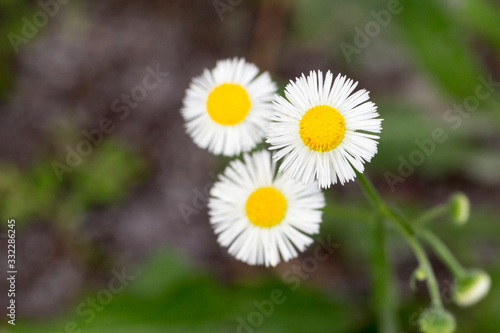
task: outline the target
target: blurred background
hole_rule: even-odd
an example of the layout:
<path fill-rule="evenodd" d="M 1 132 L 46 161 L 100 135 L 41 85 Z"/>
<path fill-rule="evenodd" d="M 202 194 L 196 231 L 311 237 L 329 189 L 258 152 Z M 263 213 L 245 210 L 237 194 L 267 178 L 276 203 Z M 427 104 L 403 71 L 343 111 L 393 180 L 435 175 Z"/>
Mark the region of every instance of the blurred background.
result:
<path fill-rule="evenodd" d="M 467 267 L 480 267 L 492 274 L 493 288 L 488 297 L 472 308 L 462 309 L 445 300 L 446 307 L 457 316 L 458 332 L 499 332 L 500 324 L 499 204 L 500 198 L 500 47 L 500 4 L 493 0 L 410 1 L 270 0 L 160 0 L 138 1 L 0 0 L 0 216 L 1 268 L 6 263 L 7 219 L 16 218 L 17 310 L 16 327 L 6 325 L 7 279 L 0 279 L 0 331 L 29 332 L 377 332 L 371 296 L 370 255 L 372 248 L 369 225 L 373 215 L 355 182 L 326 191 L 330 206 L 321 227 L 321 238 L 336 244 L 331 254 L 306 274 L 296 268 L 309 262 L 317 243 L 295 260 L 270 269 L 249 266 L 232 259 L 217 243 L 207 220 L 206 195 L 216 175 L 228 162 L 196 147 L 184 131 L 179 111 L 184 93 L 192 77 L 213 66 L 218 59 L 241 56 L 270 72 L 282 91 L 288 80 L 316 68 L 348 75 L 369 91 L 384 121 L 378 154 L 366 170 L 386 199 L 398 204 L 411 219 L 436 204 L 444 203 L 453 192 L 462 191 L 472 199 L 470 223 L 458 228 L 443 218 L 431 226 Z M 390 231 L 390 252 L 399 298 L 401 332 L 417 332 L 416 317 L 429 303 L 426 288 L 421 284 L 412 292 L 408 280 L 418 264 L 399 234 Z M 445 298 L 453 278 L 441 263 L 431 255 Z M 272 293 L 278 293 L 280 302 L 268 305 Z"/>

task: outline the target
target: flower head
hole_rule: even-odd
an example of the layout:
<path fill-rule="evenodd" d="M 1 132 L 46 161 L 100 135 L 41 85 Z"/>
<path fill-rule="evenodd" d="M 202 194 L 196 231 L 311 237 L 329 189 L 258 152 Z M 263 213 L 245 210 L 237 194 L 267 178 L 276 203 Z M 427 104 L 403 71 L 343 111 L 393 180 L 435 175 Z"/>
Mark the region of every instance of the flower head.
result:
<path fill-rule="evenodd" d="M 449 199 L 449 208 L 450 212 L 453 222 L 458 225 L 462 225 L 466 223 L 469 219 L 470 213 L 470 203 L 468 198 L 465 194 L 461 193 L 456 193 Z"/>
<path fill-rule="evenodd" d="M 455 302 L 459 305 L 465 307 L 470 306 L 480 301 L 484 296 L 488 294 L 491 284 L 491 279 L 489 275 L 485 272 L 480 270 L 473 270 L 464 278 L 457 279 L 455 283 L 454 294 L 455 298 Z"/>
<path fill-rule="evenodd" d="M 421 332 L 426 333 L 451 333 L 455 331 L 456 327 L 456 322 L 453 316 L 447 311 L 441 308 L 433 307 L 424 311 L 421 315 L 419 319 L 419 324 Z"/>
<path fill-rule="evenodd" d="M 202 148 L 207 149 L 212 153 L 219 155 L 233 156 L 253 149 L 264 137 L 264 129 L 267 125 L 272 109 L 271 101 L 277 88 L 267 72 L 258 76 L 259 70 L 255 65 L 248 63 L 243 59 L 235 59 L 218 61 L 215 68 L 211 70 L 205 69 L 203 74 L 193 79 L 184 99 L 181 112 L 186 124 L 186 129 L 197 145 Z"/>
<path fill-rule="evenodd" d="M 305 185 L 292 180 L 280 174 L 276 175 L 275 167 L 271 160 L 271 154 L 267 151 L 259 151 L 251 155 L 245 154 L 243 161 L 237 160 L 232 161 L 211 191 L 211 196 L 208 203 L 210 222 L 218 237 L 218 241 L 222 246 L 229 247 L 228 252 L 238 259 L 252 265 L 276 266 L 281 258 L 286 261 L 297 256 L 299 251 L 304 251 L 313 241 L 310 235 L 318 233 L 322 214 L 321 210 L 325 205 L 324 196 L 316 184 Z"/>
<path fill-rule="evenodd" d="M 355 178 L 355 170 L 360 172 L 364 171 L 364 161 L 370 161 L 377 151 L 377 136 L 369 133 L 380 133 L 382 120 L 378 118 L 377 108 L 373 103 L 368 101 L 369 95 L 365 89 L 352 93 L 358 84 L 339 74 L 334 81 L 332 72 L 327 72 L 324 79 L 321 71 L 316 72 L 312 71 L 307 78 L 303 75 L 287 86 L 285 91 L 286 99 L 277 95 L 274 104 L 274 112 L 267 136 L 267 142 L 271 144 L 271 150 L 277 150 L 275 160 L 284 159 L 279 170 L 304 183 L 309 183 L 317 179 L 320 186 L 326 188 L 338 181 L 342 184 Z"/>

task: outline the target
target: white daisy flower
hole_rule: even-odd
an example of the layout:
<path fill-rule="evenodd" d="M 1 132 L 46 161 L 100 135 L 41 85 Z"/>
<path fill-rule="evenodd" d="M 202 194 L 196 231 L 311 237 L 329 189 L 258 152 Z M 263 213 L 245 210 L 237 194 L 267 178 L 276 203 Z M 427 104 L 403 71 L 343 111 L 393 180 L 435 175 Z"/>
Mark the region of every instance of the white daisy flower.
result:
<path fill-rule="evenodd" d="M 373 102 L 368 102 L 369 93 L 363 89 L 352 94 L 357 84 L 343 76 L 338 75 L 334 82 L 332 72 L 327 72 L 325 80 L 321 71 L 316 72 L 312 71 L 307 78 L 303 75 L 287 85 L 285 92 L 286 99 L 277 95 L 274 102 L 274 114 L 267 135 L 267 142 L 271 144 L 271 150 L 278 150 L 273 159 L 278 160 L 284 158 L 279 170 L 304 183 L 308 183 L 316 179 L 321 187 L 326 188 L 338 181 L 342 184 L 355 178 L 355 169 L 360 172 L 364 172 L 364 161 L 370 161 L 377 151 L 378 136 L 369 133 L 380 133 L 382 119 L 378 119 L 377 108 Z"/>
<path fill-rule="evenodd" d="M 219 181 L 213 186 L 208 204 L 210 221 L 221 245 L 228 248 L 228 252 L 238 259 L 252 265 L 276 266 L 280 261 L 280 256 L 285 262 L 298 256 L 298 251 L 303 251 L 313 242 L 311 235 L 318 233 L 320 224 L 322 220 L 322 209 L 325 205 L 324 195 L 316 184 L 304 185 L 280 174 L 276 175 L 276 169 L 271 160 L 271 154 L 264 149 L 251 155 L 245 154 L 243 161 L 239 160 L 232 161 L 221 176 Z"/>
<path fill-rule="evenodd" d="M 205 69 L 203 74 L 193 79 L 184 99 L 181 112 L 186 124 L 186 130 L 198 146 L 218 155 L 234 156 L 242 152 L 249 151 L 262 141 L 272 110 L 271 102 L 277 89 L 276 84 L 271 80 L 270 75 L 266 72 L 258 76 L 259 70 L 255 65 L 248 63 L 243 59 L 235 59 L 218 61 L 215 68 L 211 70 Z"/>

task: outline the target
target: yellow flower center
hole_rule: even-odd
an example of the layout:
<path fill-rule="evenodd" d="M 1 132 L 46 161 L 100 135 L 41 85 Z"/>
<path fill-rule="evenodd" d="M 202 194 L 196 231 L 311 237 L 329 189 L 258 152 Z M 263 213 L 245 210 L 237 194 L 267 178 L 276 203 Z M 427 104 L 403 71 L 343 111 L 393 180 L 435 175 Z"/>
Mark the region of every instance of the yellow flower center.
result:
<path fill-rule="evenodd" d="M 245 89 L 241 85 L 225 83 L 218 86 L 210 92 L 206 104 L 208 113 L 212 119 L 219 124 L 224 125 L 235 125 L 241 122 L 245 118 L 251 107 L 251 103 L 248 95 Z"/>
<path fill-rule="evenodd" d="M 255 225 L 265 228 L 269 228 L 278 224 L 281 222 L 285 215 L 287 204 L 286 199 L 280 191 L 272 187 L 263 187 L 254 191 L 247 200 L 246 205 L 246 214 L 249 220 Z"/>
<path fill-rule="evenodd" d="M 299 133 L 302 141 L 309 148 L 319 152 L 326 152 L 335 148 L 342 141 L 346 129 L 344 118 L 335 108 L 325 105 L 318 105 L 306 111 L 306 112 L 302 117 L 299 124 Z"/>

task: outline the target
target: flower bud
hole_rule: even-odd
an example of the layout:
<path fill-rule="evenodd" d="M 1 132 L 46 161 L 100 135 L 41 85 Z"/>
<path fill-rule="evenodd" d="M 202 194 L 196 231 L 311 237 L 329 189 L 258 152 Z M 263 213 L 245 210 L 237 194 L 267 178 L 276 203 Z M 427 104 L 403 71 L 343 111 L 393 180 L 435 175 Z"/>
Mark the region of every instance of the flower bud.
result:
<path fill-rule="evenodd" d="M 489 275 L 485 272 L 480 270 L 472 270 L 465 278 L 457 279 L 454 288 L 454 293 L 455 303 L 461 306 L 465 307 L 470 306 L 478 302 L 488 294 L 491 284 L 491 279 Z"/>
<path fill-rule="evenodd" d="M 424 281 L 427 277 L 426 270 L 421 267 L 420 267 L 416 269 L 414 273 L 415 278 L 419 281 Z"/>
<path fill-rule="evenodd" d="M 416 281 L 424 281 L 427 277 L 427 275 L 425 271 L 422 267 L 418 267 L 413 273 L 411 276 L 410 281 L 410 286 L 411 290 L 415 291 L 416 289 Z"/>
<path fill-rule="evenodd" d="M 449 312 L 442 308 L 434 307 L 425 310 L 421 315 L 419 321 L 419 325 L 421 332 L 426 333 L 453 333 L 456 327 L 456 323 L 454 317 Z"/>
<path fill-rule="evenodd" d="M 458 225 L 462 225 L 466 223 L 469 219 L 470 211 L 470 203 L 468 198 L 464 193 L 459 192 L 454 194 L 449 200 L 449 206 L 451 217 L 454 223 Z"/>

